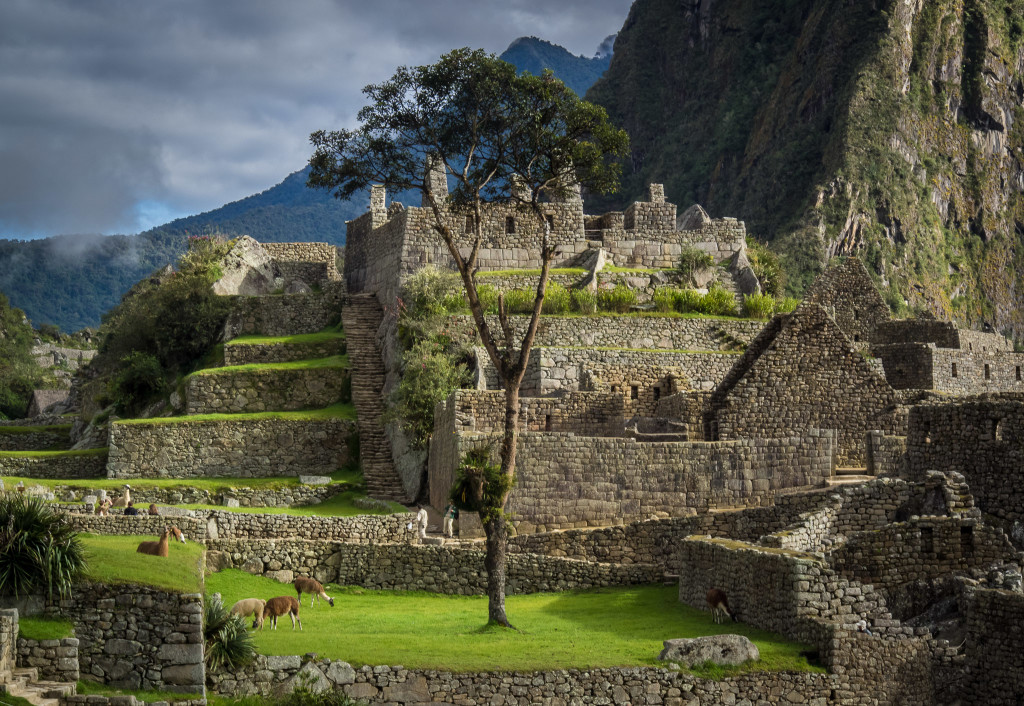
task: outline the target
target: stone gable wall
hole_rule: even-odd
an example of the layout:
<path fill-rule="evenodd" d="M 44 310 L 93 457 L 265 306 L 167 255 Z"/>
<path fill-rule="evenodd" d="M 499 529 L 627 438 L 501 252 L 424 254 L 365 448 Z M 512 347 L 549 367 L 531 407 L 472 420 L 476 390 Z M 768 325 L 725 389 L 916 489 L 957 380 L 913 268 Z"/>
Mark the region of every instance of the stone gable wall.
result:
<path fill-rule="evenodd" d="M 341 401 L 349 392 L 349 371 L 347 367 L 334 366 L 302 369 L 272 369 L 191 374 L 185 380 L 186 414 L 245 413 L 269 411 L 289 411 L 326 407 Z"/>
<path fill-rule="evenodd" d="M 270 419 L 190 422 L 111 424 L 110 458 L 107 465 L 108 477 L 116 478 L 266 477 L 307 474 L 329 475 L 346 464 L 349 457 L 347 440 L 355 428 L 355 421 L 346 419 L 294 420 Z"/>
<path fill-rule="evenodd" d="M 100 477 L 106 474 L 107 454 L 60 455 L 35 457 L 8 456 L 0 454 L 0 479 L 4 476 L 15 476 L 44 479 L 83 479 Z"/>
<path fill-rule="evenodd" d="M 1024 521 L 1024 409 L 1024 400 L 1018 396 L 1010 398 L 990 397 L 978 398 L 955 404 L 934 404 L 920 405 L 910 409 L 906 461 L 908 477 L 915 479 L 923 478 L 929 470 L 953 471 L 963 474 L 980 510 L 1010 521 Z"/>
<path fill-rule="evenodd" d="M 176 594 L 145 586 L 85 583 L 77 586 L 73 593 L 48 610 L 72 621 L 79 644 L 79 662 L 82 675 L 116 687 L 130 690 L 151 689 L 203 694 L 205 678 L 202 625 L 203 606 L 201 594 Z"/>
<path fill-rule="evenodd" d="M 19 637 L 17 645 L 17 667 L 22 668 L 37 668 L 40 679 L 61 682 L 77 682 L 80 677 L 80 671 L 78 657 L 79 640 L 75 637 L 41 641 Z"/>
<path fill-rule="evenodd" d="M 225 325 L 225 341 L 245 335 L 280 336 L 319 331 L 339 321 L 344 292 L 342 282 L 333 282 L 323 286 L 323 291 L 306 294 L 290 294 L 234 297 L 232 311 Z"/>
<path fill-rule="evenodd" d="M 726 442 L 639 442 L 631 438 L 582 437 L 567 433 L 523 433 L 518 442 L 517 481 L 507 505 L 521 532 L 530 532 L 622 523 L 660 513 L 678 516 L 690 509 L 718 505 L 755 505 L 769 502 L 781 491 L 820 484 L 831 475 L 832 434 L 809 431 L 806 436 L 781 439 L 755 439 Z M 432 506 L 444 507 L 461 456 L 470 448 L 495 442 L 496 434 L 460 433 L 431 449 L 429 471 Z"/>
<path fill-rule="evenodd" d="M 339 281 L 341 276 L 336 267 L 336 247 L 326 243 L 303 242 L 293 243 L 264 243 L 263 247 L 274 260 L 285 280 L 300 279 L 308 285 L 319 284 L 329 281 Z"/>
<path fill-rule="evenodd" d="M 876 329 L 892 319 L 888 308 L 860 260 L 854 257 L 849 257 L 841 262 L 832 265 L 813 282 L 805 298 L 805 302 L 817 304 L 826 309 L 853 346 L 858 349 L 865 349 L 874 339 Z"/>

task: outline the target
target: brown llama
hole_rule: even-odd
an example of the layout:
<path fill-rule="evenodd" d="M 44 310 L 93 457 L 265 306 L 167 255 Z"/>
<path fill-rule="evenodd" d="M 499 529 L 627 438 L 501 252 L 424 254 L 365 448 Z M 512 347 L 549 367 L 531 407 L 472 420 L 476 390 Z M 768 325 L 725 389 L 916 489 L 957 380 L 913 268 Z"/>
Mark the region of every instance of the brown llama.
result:
<path fill-rule="evenodd" d="M 264 618 L 270 618 L 272 628 L 276 630 L 277 624 L 277 618 L 286 614 L 291 617 L 293 629 L 294 630 L 297 621 L 300 632 L 302 629 L 301 620 L 299 616 L 300 604 L 296 598 L 289 596 L 279 596 L 268 600 L 264 608 Z"/>
<path fill-rule="evenodd" d="M 300 576 L 295 578 L 293 582 L 297 592 L 298 599 L 301 600 L 301 596 L 303 592 L 311 595 L 311 608 L 313 605 L 314 601 L 322 599 L 327 601 L 332 608 L 334 605 L 334 600 L 324 592 L 324 586 L 314 579 Z"/>
<path fill-rule="evenodd" d="M 184 544 L 187 543 L 182 533 L 177 527 L 166 527 L 161 537 L 158 541 L 143 541 L 138 545 L 137 552 L 166 558 L 169 554 L 169 539 L 171 534 L 174 533 L 175 539 Z"/>
<path fill-rule="evenodd" d="M 729 611 L 726 593 L 722 589 L 713 588 L 708 591 L 706 597 L 708 605 L 713 615 L 713 619 L 716 624 L 724 622 L 726 616 L 730 617 L 734 622 L 738 619 Z"/>

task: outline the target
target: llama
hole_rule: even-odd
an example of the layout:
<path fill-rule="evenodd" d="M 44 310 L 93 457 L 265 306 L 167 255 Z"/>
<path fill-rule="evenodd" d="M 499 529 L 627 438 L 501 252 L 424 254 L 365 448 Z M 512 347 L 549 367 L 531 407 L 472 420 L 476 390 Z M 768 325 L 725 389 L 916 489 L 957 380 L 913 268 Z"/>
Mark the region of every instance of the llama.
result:
<path fill-rule="evenodd" d="M 177 527 L 166 527 L 161 537 L 158 541 L 143 541 L 138 545 L 137 552 L 166 558 L 169 554 L 169 539 L 171 534 L 174 533 L 175 539 L 184 544 L 187 543 L 182 533 Z"/>
<path fill-rule="evenodd" d="M 299 616 L 300 604 L 296 598 L 289 596 L 280 596 L 269 599 L 266 603 L 264 610 L 264 618 L 270 618 L 272 628 L 276 630 L 277 624 L 277 618 L 286 614 L 291 617 L 293 629 L 294 630 L 297 621 L 300 632 L 302 629 L 301 620 Z"/>
<path fill-rule="evenodd" d="M 726 593 L 722 589 L 713 588 L 708 591 L 706 597 L 708 605 L 712 612 L 714 622 L 717 624 L 724 622 L 726 616 L 730 617 L 734 622 L 738 619 L 729 611 Z"/>
<path fill-rule="evenodd" d="M 251 615 L 254 616 L 253 629 L 259 628 L 262 631 L 266 601 L 258 598 L 250 598 L 237 601 L 231 608 L 230 613 L 236 615 L 246 618 Z"/>
<path fill-rule="evenodd" d="M 124 494 L 115 499 L 112 503 L 112 507 L 119 508 L 127 507 L 129 502 L 131 501 L 130 492 L 130 486 L 126 484 L 124 487 Z"/>
<path fill-rule="evenodd" d="M 301 600 L 301 596 L 303 592 L 311 595 L 311 608 L 315 601 L 322 599 L 327 601 L 332 608 L 335 600 L 326 594 L 322 585 L 314 579 L 300 576 L 294 579 L 293 584 L 296 589 L 298 598 Z"/>

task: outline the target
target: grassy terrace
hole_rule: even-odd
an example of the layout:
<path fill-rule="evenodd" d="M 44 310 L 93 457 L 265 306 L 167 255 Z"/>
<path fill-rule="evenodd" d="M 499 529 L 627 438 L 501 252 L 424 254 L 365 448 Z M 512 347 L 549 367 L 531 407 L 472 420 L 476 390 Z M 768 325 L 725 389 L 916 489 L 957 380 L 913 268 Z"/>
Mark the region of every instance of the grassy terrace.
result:
<path fill-rule="evenodd" d="M 71 429 L 72 424 L 62 424 L 60 425 L 19 426 L 6 426 L 0 425 L 0 435 L 5 434 L 13 434 L 11 435 L 38 433 L 42 432 L 55 434 L 62 433 L 69 433 Z"/>
<path fill-rule="evenodd" d="M 135 490 L 155 487 L 164 488 L 194 488 L 217 492 L 243 487 L 258 489 L 281 489 L 300 485 L 298 478 L 293 476 L 285 477 L 241 478 L 216 477 L 206 478 L 172 479 L 165 478 L 155 479 L 131 479 L 130 484 Z M 125 479 L 110 479 L 103 477 L 92 479 L 39 479 L 3 476 L 5 483 L 16 483 L 23 480 L 26 485 L 41 485 L 48 488 L 63 487 L 91 490 L 95 489 L 120 490 L 125 484 Z M 331 475 L 333 482 L 357 485 L 362 483 L 362 476 L 357 470 L 341 470 Z"/>
<path fill-rule="evenodd" d="M 356 419 L 355 407 L 349 403 L 333 405 L 329 407 L 311 410 L 287 412 L 267 412 L 255 413 L 187 415 L 175 417 L 164 417 L 144 419 L 128 419 L 118 420 L 113 424 L 139 424 L 150 425 L 198 422 L 233 421 L 248 421 L 253 420 L 276 419 L 296 421 L 311 421 L 333 419 Z"/>
<path fill-rule="evenodd" d="M 806 647 L 738 623 L 714 625 L 711 615 L 680 603 L 674 586 L 647 586 L 513 596 L 507 598 L 508 615 L 518 630 L 486 627 L 486 596 L 454 596 L 419 592 L 375 591 L 352 587 L 330 587 L 326 590 L 337 602 L 333 609 L 322 603 L 311 609 L 307 600 L 302 607 L 303 632 L 292 631 L 288 617 L 276 632 L 268 629 L 255 633 L 259 651 L 271 655 L 303 654 L 313 650 L 323 657 L 346 660 L 354 664 L 401 664 L 408 667 L 453 670 L 539 670 L 625 666 L 664 666 L 656 660 L 664 639 L 724 633 L 743 633 L 758 645 L 761 661 L 741 667 L 694 670 L 701 675 L 718 677 L 742 672 L 770 670 L 817 671 L 800 653 Z M 207 576 L 206 591 L 221 593 L 227 606 L 242 598 L 289 595 L 291 587 L 234 569 Z"/>
<path fill-rule="evenodd" d="M 345 333 L 339 328 L 320 332 L 277 337 L 255 336 L 257 335 L 237 337 L 224 344 L 228 346 L 241 345 L 265 345 L 288 344 L 316 344 L 345 338 Z"/>
<path fill-rule="evenodd" d="M 286 508 L 266 507 L 247 507 L 229 508 L 224 506 L 201 504 L 183 504 L 176 507 L 193 510 L 210 510 L 257 514 L 276 514 L 296 516 L 349 517 L 360 515 L 379 514 L 388 514 L 410 512 L 407 508 L 398 503 L 388 501 L 386 509 L 364 508 L 355 505 L 353 501 L 366 495 L 355 490 L 347 490 L 339 493 L 319 504 Z"/>
<path fill-rule="evenodd" d="M 258 363 L 210 368 L 199 370 L 191 375 L 212 375 L 229 374 L 243 372 L 318 369 L 332 368 L 345 369 L 349 367 L 347 355 L 336 355 L 324 358 L 277 363 Z"/>
<path fill-rule="evenodd" d="M 53 458 L 72 457 L 103 456 L 108 453 L 108 448 L 101 448 L 97 449 L 73 450 L 37 451 L 0 451 L 0 458 Z"/>
<path fill-rule="evenodd" d="M 79 535 L 84 546 L 88 565 L 86 579 L 107 583 L 137 583 L 184 593 L 194 593 L 202 591 L 202 561 L 204 546 L 192 541 L 182 544 L 173 540 L 169 546 L 169 556 L 165 558 L 138 553 L 137 548 L 140 541 L 160 539 L 154 536 L 128 536 L 94 535 L 86 533 Z"/>
<path fill-rule="evenodd" d="M 60 618 L 54 618 L 39 616 L 24 616 L 19 618 L 19 636 L 27 639 L 42 640 L 54 640 L 72 636 L 73 628 L 71 621 Z"/>

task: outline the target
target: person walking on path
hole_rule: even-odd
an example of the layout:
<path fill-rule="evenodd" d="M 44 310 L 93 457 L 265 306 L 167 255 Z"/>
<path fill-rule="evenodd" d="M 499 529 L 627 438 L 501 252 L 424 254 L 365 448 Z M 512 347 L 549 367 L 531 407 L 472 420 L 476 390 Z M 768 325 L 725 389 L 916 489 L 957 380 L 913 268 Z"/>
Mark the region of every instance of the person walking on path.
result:
<path fill-rule="evenodd" d="M 445 509 L 443 525 L 443 531 L 445 537 L 452 538 L 453 536 L 453 521 L 458 518 L 459 512 L 457 508 L 450 502 Z"/>

